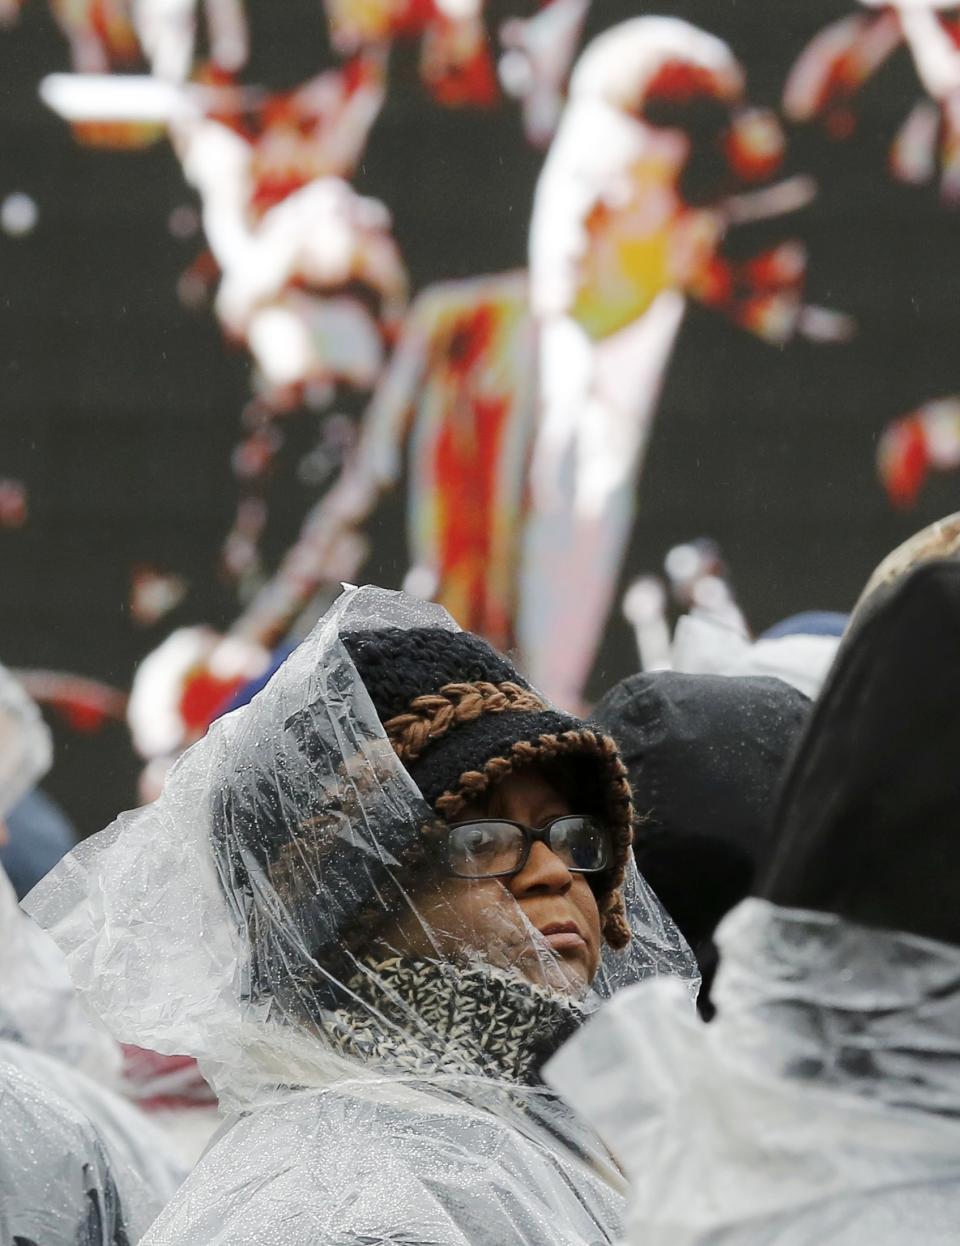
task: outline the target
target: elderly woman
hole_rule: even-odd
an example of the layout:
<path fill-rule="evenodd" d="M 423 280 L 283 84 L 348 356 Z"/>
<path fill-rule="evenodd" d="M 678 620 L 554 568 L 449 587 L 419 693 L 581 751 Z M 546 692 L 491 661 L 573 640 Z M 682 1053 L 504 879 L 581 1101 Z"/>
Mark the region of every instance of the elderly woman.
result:
<path fill-rule="evenodd" d="M 691 955 L 632 865 L 630 792 L 614 742 L 587 724 L 550 708 L 488 644 L 458 629 L 441 609 L 374 589 L 348 591 L 249 706 L 223 719 L 176 767 L 158 804 L 127 816 L 71 861 L 35 898 L 35 909 L 67 950 L 75 979 L 119 1036 L 157 1049 L 195 1054 L 234 1118 L 149 1233 L 150 1244 L 261 1243 L 280 1236 L 287 1246 L 379 1242 L 595 1243 L 613 1241 L 620 1229 L 621 1179 L 594 1136 L 540 1081 L 539 1067 L 602 997 L 624 983 L 661 971 L 695 978 Z"/>

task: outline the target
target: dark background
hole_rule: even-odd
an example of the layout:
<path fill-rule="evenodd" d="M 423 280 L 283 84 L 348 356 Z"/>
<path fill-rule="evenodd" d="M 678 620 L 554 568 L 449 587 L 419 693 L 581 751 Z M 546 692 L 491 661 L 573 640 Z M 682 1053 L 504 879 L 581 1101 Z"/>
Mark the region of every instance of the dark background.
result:
<path fill-rule="evenodd" d="M 249 386 L 245 356 L 227 349 L 211 314 L 186 310 L 177 299 L 177 281 L 202 244 L 172 235 L 170 213 L 193 200 L 165 143 L 137 153 L 83 149 L 36 97 L 42 75 L 69 67 L 67 49 L 44 4 L 32 0 L 17 27 L 0 32 L 0 199 L 23 190 L 39 204 L 39 226 L 24 239 L 0 234 L 0 476 L 22 479 L 30 491 L 30 517 L 23 529 L 0 531 L 3 610 L 0 619 L 0 660 L 10 666 L 71 670 L 127 688 L 136 662 L 180 622 L 226 625 L 237 611 L 231 592 L 216 576 L 216 556 L 237 498 L 228 460 Z M 811 248 L 808 299 L 856 314 L 861 332 L 849 346 L 767 346 L 700 308 L 688 313 L 669 373 L 639 493 L 640 508 L 625 577 L 658 569 L 671 544 L 705 534 L 719 540 L 749 619 L 757 631 L 800 608 L 848 609 L 876 560 L 913 530 L 958 506 L 957 478 L 934 478 L 910 514 L 893 514 L 875 477 L 875 439 L 889 420 L 928 399 L 960 390 L 955 272 L 960 256 L 959 218 L 942 210 L 934 190 L 898 188 L 885 173 L 886 148 L 919 91 L 909 61 L 901 54 L 868 86 L 859 134 L 841 150 L 817 133 L 794 135 L 795 159 L 820 177 L 821 197 L 795 226 Z M 495 271 L 524 264 L 530 204 L 541 157 L 527 146 L 512 104 L 493 114 L 441 111 L 424 96 L 407 55 L 394 59 L 391 92 L 355 184 L 388 202 L 415 288 L 439 278 Z M 760 102 L 777 102 L 786 68 L 804 41 L 848 4 L 798 0 L 764 4 L 719 1 L 658 6 L 702 23 L 731 43 L 748 67 L 752 95 Z M 85 737 L 57 726 L 58 760 L 48 784 L 87 834 L 132 802 L 138 765 L 120 724 Z M 153 629 L 138 627 L 129 614 L 130 573 L 137 562 L 171 569 L 191 582 L 186 602 Z M 402 491 L 378 513 L 366 578 L 397 587 L 407 566 L 398 516 Z M 591 683 L 594 695 L 631 669 L 636 659 L 630 630 L 615 613 Z M 595 0 L 590 33 L 642 9 L 624 0 Z M 260 52 L 282 68 L 284 30 Z"/>

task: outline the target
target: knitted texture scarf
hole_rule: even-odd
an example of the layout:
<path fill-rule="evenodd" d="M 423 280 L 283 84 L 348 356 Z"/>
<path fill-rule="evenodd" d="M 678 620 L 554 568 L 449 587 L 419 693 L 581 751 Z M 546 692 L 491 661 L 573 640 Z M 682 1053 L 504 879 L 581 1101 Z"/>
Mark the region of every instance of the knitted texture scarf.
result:
<path fill-rule="evenodd" d="M 365 965 L 346 985 L 358 1003 L 326 1014 L 322 1023 L 325 1035 L 343 1056 L 420 1075 L 467 1075 L 506 1080 L 522 1085 L 539 1084 L 539 1068 L 586 1018 L 582 1006 L 551 988 L 539 986 L 483 962 L 462 965 L 409 958 L 393 958 L 381 962 L 370 956 Z"/>

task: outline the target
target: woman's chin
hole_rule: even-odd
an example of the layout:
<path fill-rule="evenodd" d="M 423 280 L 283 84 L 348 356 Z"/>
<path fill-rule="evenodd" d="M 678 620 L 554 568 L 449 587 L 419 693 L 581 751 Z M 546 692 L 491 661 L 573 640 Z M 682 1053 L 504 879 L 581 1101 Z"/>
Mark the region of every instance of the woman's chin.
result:
<path fill-rule="evenodd" d="M 533 950 L 530 956 L 524 958 L 518 966 L 526 979 L 535 985 L 548 987 L 563 994 L 578 998 L 586 992 L 590 983 L 590 977 L 586 964 L 578 954 L 546 953 Z"/>

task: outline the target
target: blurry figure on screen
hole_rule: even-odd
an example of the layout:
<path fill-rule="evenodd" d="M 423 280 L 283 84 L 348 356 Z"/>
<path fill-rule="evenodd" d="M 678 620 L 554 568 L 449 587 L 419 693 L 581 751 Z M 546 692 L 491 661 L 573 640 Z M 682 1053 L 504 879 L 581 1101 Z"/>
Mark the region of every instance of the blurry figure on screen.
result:
<path fill-rule="evenodd" d="M 565 101 L 570 72 L 578 49 L 591 0 L 553 0 L 542 5 L 531 16 L 510 18 L 501 24 L 498 33 L 503 52 L 498 64 L 498 74 L 504 90 L 521 101 L 525 133 L 530 142 L 537 146 L 546 146 L 555 133 Z"/>
<path fill-rule="evenodd" d="M 579 33 L 591 0 L 513 0 L 507 6 L 475 0 L 324 0 L 335 48 L 348 55 L 362 48 L 381 48 L 392 42 L 419 41 L 419 71 L 421 82 L 439 106 L 490 109 L 501 103 L 505 95 L 523 98 L 525 127 L 531 142 L 544 142 L 552 131 Z M 499 63 L 495 63 L 497 44 L 505 51 Z M 508 14 L 502 22 L 498 20 L 505 8 Z"/>
<path fill-rule="evenodd" d="M 397 40 L 419 40 L 419 62 L 420 78 L 437 103 L 447 106 L 490 107 L 498 102 L 500 95 L 484 18 L 485 0 L 387 0 L 324 0 L 334 44 L 342 52 L 351 53 L 362 47 L 383 47 Z"/>
<path fill-rule="evenodd" d="M 410 543 L 414 572 L 409 587 L 442 600 L 461 622 L 506 645 L 518 637 L 534 677 L 558 700 L 576 706 L 606 615 L 632 513 L 630 502 L 650 412 L 687 293 L 716 306 L 740 324 L 775 340 L 802 318 L 800 261 L 794 247 L 736 266 L 716 253 L 734 189 L 767 181 L 781 158 L 782 136 L 770 115 L 745 107 L 741 73 L 724 45 L 681 22 L 644 19 L 618 27 L 587 49 L 574 75 L 569 104 L 540 182 L 532 229 L 532 276 L 517 272 L 431 286 L 414 304 L 340 483 L 318 504 L 279 574 L 249 609 L 238 630 L 263 639 L 265 619 L 286 617 L 326 575 L 353 575 L 367 552 L 356 534 L 380 492 L 399 477 L 405 440 L 411 447 Z M 708 108 L 723 155 L 695 153 L 684 126 Z M 758 212 L 775 212 L 805 188 L 767 188 Z M 555 620 L 565 618 L 562 642 Z"/>
<path fill-rule="evenodd" d="M 525 511 L 525 479 L 535 416 L 534 337 L 528 306 L 526 272 L 520 271 L 437 284 L 424 290 L 411 304 L 394 352 L 363 419 L 358 444 L 337 482 L 308 514 L 298 538 L 277 571 L 238 619 L 234 631 L 263 640 L 284 634 L 318 589 L 339 579 L 355 580 L 369 550 L 362 531 L 382 494 L 408 474 L 407 531 L 412 568 L 406 583 L 411 592 L 438 600 L 462 624 L 507 649 L 514 641 L 520 532 Z"/>
<path fill-rule="evenodd" d="M 362 154 L 370 127 L 383 104 L 383 60 L 368 57 L 319 73 L 303 83 L 267 93 L 264 101 L 179 123 L 171 133 L 187 179 L 201 195 L 204 232 L 220 276 L 214 308 L 228 338 L 244 345 L 253 360 L 255 396 L 244 415 L 246 431 L 232 458 L 242 491 L 236 521 L 224 547 L 224 566 L 229 575 L 245 580 L 261 571 L 261 539 L 269 517 L 269 480 L 287 440 L 302 450 L 294 471 L 318 473 L 307 459 L 342 455 L 348 425 L 379 377 L 407 300 L 407 275 L 391 232 L 390 214 L 381 202 L 357 194 L 346 180 Z M 325 411 L 316 445 L 304 445 L 298 422 L 312 428 Z"/>
<path fill-rule="evenodd" d="M 728 224 L 778 215 L 808 202 L 814 191 L 807 178 L 771 183 L 784 155 L 784 137 L 773 114 L 749 106 L 743 70 L 724 42 L 678 19 L 644 17 L 614 27 L 590 43 L 573 72 L 567 105 L 539 183 L 531 227 L 531 308 L 538 327 L 539 407 L 530 483 L 530 512 L 524 540 L 518 632 L 523 658 L 535 681 L 563 704 L 578 704 L 606 620 L 633 521 L 637 482 L 656 406 L 687 298 L 695 299 L 773 344 L 807 331 L 811 319 L 803 302 L 805 252 L 791 240 L 743 259 L 725 257 L 721 245 Z M 846 331 L 840 320 L 830 323 L 830 332 Z"/>
<path fill-rule="evenodd" d="M 960 208 L 960 18 L 951 0 L 903 0 L 899 3 L 863 0 L 817 34 L 799 54 L 783 88 L 783 113 L 789 121 L 819 128 L 838 146 L 855 141 L 863 126 L 866 94 L 886 68 L 906 51 L 914 69 L 913 98 L 890 97 L 901 117 L 886 154 L 886 175 L 909 187 L 935 187 L 942 209 L 949 214 Z M 923 369 L 917 382 L 928 390 L 922 401 L 887 424 L 877 443 L 876 466 L 882 484 L 892 505 L 905 510 L 915 505 L 932 472 L 954 473 L 960 466 L 960 396 L 943 389 L 942 382 L 925 381 Z"/>

